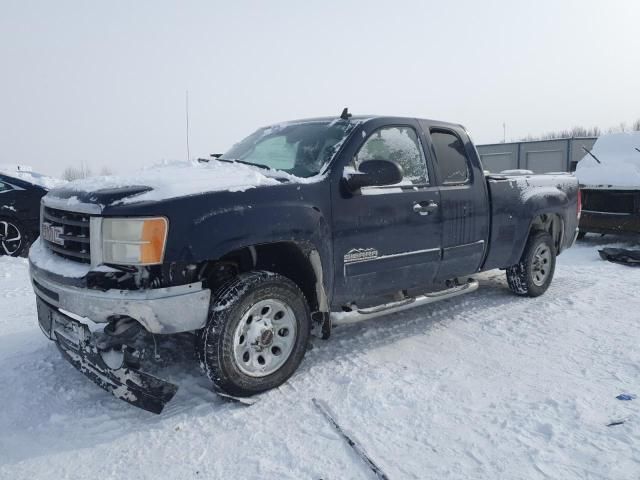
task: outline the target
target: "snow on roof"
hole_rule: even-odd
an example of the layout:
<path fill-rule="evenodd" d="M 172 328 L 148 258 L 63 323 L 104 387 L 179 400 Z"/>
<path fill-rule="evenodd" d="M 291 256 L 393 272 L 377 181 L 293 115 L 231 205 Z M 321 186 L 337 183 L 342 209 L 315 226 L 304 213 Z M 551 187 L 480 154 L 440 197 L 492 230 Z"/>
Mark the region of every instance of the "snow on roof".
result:
<path fill-rule="evenodd" d="M 58 179 L 34 172 L 31 167 L 24 165 L 16 165 L 0 164 L 0 173 L 44 188 L 48 190 L 58 187 L 66 183 L 64 180 Z"/>
<path fill-rule="evenodd" d="M 575 174 L 581 185 L 603 187 L 640 188 L 640 140 L 640 132 L 629 132 L 627 133 L 608 134 L 599 137 L 590 152 L 602 163 L 597 162 L 591 155 L 586 154 L 578 164 Z"/>
<path fill-rule="evenodd" d="M 300 178 L 281 171 L 265 170 L 257 167 L 236 163 L 223 163 L 214 160 L 208 163 L 183 162 L 154 167 L 143 170 L 135 174 L 124 176 L 102 176 L 73 181 L 64 187 L 68 190 L 83 192 L 88 192 L 134 186 L 143 186 L 152 187 L 150 191 L 121 200 L 119 203 L 130 203 L 146 201 L 154 201 L 208 192 L 219 191 L 239 192 L 260 186 L 275 185 L 283 183 L 280 179 L 284 179 L 294 183 L 310 183 L 318 181 L 322 177 Z"/>

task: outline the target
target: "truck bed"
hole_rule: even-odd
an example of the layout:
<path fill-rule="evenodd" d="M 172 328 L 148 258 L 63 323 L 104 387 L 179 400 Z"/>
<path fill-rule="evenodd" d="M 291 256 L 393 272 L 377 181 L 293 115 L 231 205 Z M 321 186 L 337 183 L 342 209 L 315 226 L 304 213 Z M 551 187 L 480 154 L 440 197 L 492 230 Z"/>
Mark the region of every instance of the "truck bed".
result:
<path fill-rule="evenodd" d="M 482 269 L 505 268 L 519 262 L 531 225 L 542 211 L 551 212 L 559 222 L 560 233 L 558 241 L 558 254 L 573 244 L 578 223 L 577 212 L 578 204 L 578 181 L 572 174 L 540 174 L 536 175 L 488 175 L 486 178 L 491 211 L 491 220 L 489 246 Z"/>

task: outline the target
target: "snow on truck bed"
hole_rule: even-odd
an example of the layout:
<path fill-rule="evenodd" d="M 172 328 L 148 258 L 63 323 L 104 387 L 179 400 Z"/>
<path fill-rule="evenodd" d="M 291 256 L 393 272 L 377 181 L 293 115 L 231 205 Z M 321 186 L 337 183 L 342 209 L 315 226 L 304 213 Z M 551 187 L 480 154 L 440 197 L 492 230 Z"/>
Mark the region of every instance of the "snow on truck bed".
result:
<path fill-rule="evenodd" d="M 640 298 L 637 294 L 640 270 L 601 261 L 595 248 L 611 239 L 590 238 L 559 256 L 556 277 L 547 294 L 536 299 L 517 298 L 508 292 L 502 271 L 478 275 L 482 287 L 473 294 L 356 325 L 340 326 L 328 342 L 315 339 L 300 370 L 284 386 L 260 396 L 258 404 L 248 407 L 223 400 L 212 393 L 194 361 L 186 360 L 161 372 L 181 388 L 160 417 L 134 408 L 98 388 L 66 362 L 39 330 L 25 259 L 0 258 L 0 479 L 121 478 L 152 479 L 269 479 L 370 479 L 374 476 L 312 405 L 312 397 L 326 401 L 341 426 L 358 441 L 391 479 L 637 479 L 640 475 L 640 400 L 620 401 L 614 397 L 623 392 L 640 394 Z M 625 421 L 621 425 L 606 427 L 612 421 Z"/>

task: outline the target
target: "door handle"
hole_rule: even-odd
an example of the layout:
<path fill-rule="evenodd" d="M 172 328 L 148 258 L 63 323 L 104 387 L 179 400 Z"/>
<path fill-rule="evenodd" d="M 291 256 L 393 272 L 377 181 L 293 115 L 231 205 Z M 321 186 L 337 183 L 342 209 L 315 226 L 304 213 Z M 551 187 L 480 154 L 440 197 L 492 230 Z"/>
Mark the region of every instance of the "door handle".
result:
<path fill-rule="evenodd" d="M 432 213 L 437 210 L 438 204 L 432 201 L 427 202 L 418 202 L 413 205 L 413 211 L 420 215 L 428 215 Z"/>

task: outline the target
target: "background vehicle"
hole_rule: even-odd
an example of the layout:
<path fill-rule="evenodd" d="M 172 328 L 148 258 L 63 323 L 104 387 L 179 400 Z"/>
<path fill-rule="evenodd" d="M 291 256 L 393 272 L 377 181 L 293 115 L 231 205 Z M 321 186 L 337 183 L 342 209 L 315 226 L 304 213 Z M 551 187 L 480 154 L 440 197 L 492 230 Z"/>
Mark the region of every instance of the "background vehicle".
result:
<path fill-rule="evenodd" d="M 260 129 L 211 163 L 161 169 L 132 177 L 72 183 L 45 196 L 41 240 L 31 248 L 30 266 L 42 330 L 85 375 L 127 402 L 159 413 L 178 387 L 141 372 L 139 338 L 149 334 L 195 333 L 201 365 L 217 389 L 236 396 L 248 396 L 279 385 L 292 375 L 302 360 L 312 329 L 327 339 L 333 319 L 366 318 L 474 291 L 479 285 L 467 275 L 496 268 L 506 269 L 509 286 L 517 295 L 543 295 L 553 277 L 556 255 L 572 245 L 577 231 L 578 184 L 571 175 L 485 175 L 474 145 L 461 125 L 405 117 L 350 117 L 346 111 L 340 117 L 294 121 Z M 92 334 L 83 318 L 107 324 L 102 333 Z"/>
<path fill-rule="evenodd" d="M 0 166 L 0 255 L 20 256 L 26 253 L 30 245 L 38 236 L 39 230 L 40 200 L 50 188 L 61 184 L 61 182 L 20 167 Z"/>
<path fill-rule="evenodd" d="M 600 136 L 592 148 L 577 165 L 576 174 L 581 185 L 583 211 L 580 221 L 580 238 L 590 232 L 603 234 L 608 233 L 640 233 L 640 131 L 624 133 L 611 134 Z"/>

